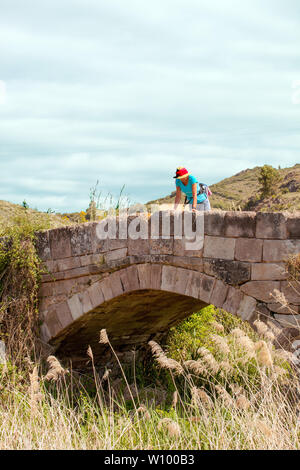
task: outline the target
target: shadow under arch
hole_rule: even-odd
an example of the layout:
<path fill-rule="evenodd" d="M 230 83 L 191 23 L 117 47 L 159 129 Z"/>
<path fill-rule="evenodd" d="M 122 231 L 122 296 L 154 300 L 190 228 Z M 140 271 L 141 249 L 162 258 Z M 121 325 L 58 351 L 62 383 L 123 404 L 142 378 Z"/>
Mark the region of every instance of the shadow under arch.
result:
<path fill-rule="evenodd" d="M 198 271 L 167 265 L 145 263 L 130 266 L 109 274 L 104 278 L 95 282 L 83 292 L 76 294 L 69 298 L 64 307 L 57 305 L 57 311 L 64 315 L 67 307 L 70 312 L 67 321 L 65 316 L 60 323 L 65 325 L 50 338 L 49 342 L 55 349 L 57 356 L 65 358 L 71 358 L 75 362 L 87 362 L 86 349 L 91 346 L 95 360 L 101 362 L 106 361 L 105 354 L 106 347 L 99 344 L 99 333 L 102 328 L 106 329 L 113 347 L 120 353 L 141 348 L 151 339 L 162 341 L 170 328 L 197 311 L 210 304 L 220 307 L 247 320 L 251 319 L 257 302 L 254 298 L 246 296 L 237 288 L 226 284 L 222 281 Z"/>
<path fill-rule="evenodd" d="M 90 345 L 96 362 L 102 362 L 106 347 L 99 344 L 99 333 L 102 328 L 106 329 L 111 343 L 115 350 L 121 353 L 135 349 L 139 349 L 146 345 L 149 340 L 154 339 L 159 342 L 163 340 L 170 328 L 207 305 L 199 300 L 175 293 L 155 290 L 139 290 L 126 293 L 103 303 L 93 310 L 85 314 L 66 328 L 55 338 L 50 342 L 56 347 L 57 353 L 60 357 L 77 359 L 77 363 L 80 358 L 87 360 L 86 351 Z"/>

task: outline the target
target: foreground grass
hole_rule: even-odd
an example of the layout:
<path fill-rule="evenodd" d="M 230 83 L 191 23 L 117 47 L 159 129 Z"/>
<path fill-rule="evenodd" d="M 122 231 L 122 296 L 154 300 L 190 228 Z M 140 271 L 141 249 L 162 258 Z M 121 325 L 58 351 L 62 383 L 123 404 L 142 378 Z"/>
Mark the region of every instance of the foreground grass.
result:
<path fill-rule="evenodd" d="M 229 412 L 225 407 L 218 403 L 208 411 L 201 409 L 196 413 L 188 410 L 184 413 L 163 412 L 149 407 L 147 419 L 140 415 L 135 419 L 124 410 L 117 413 L 111 413 L 107 410 L 101 411 L 98 403 L 86 400 L 85 404 L 79 404 L 76 410 L 72 410 L 57 399 L 49 399 L 33 414 L 27 395 L 12 393 L 8 408 L 1 408 L 1 423 L 1 449 L 105 449 L 109 450 L 146 449 L 172 450 L 203 449 L 299 449 L 299 431 L 295 423 L 295 416 L 285 409 L 285 403 L 268 403 L 268 409 L 262 407 L 258 413 L 236 410 Z M 162 425 L 162 414 L 165 418 Z"/>
<path fill-rule="evenodd" d="M 248 336 L 248 327 L 232 317 L 223 315 L 223 323 L 217 321 L 219 313 L 211 307 L 189 319 L 171 333 L 167 353 L 154 342 L 150 343 L 155 359 L 155 364 L 148 362 L 148 375 L 142 373 L 139 367 L 126 373 L 121 367 L 116 375 L 100 375 L 93 363 L 93 351 L 87 352 L 94 370 L 92 377 L 64 370 L 55 358 L 49 358 L 50 370 L 45 374 L 42 366 L 29 362 L 29 373 L 21 372 L 11 365 L 1 366 L 0 379 L 0 449 L 144 449 L 148 450 L 209 449 L 300 449 L 298 382 L 286 354 L 274 350 L 270 342 L 271 333 L 262 328 L 260 336 Z M 182 356 L 175 358 L 178 353 L 178 340 L 188 332 L 191 336 L 190 343 Z M 202 331 L 204 324 L 210 328 L 210 332 Z"/>

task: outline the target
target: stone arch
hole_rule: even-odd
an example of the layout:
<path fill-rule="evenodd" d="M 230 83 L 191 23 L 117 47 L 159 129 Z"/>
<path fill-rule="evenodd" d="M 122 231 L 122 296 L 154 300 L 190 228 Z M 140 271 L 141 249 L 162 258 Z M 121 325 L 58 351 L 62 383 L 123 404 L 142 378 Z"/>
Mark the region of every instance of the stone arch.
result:
<path fill-rule="evenodd" d="M 93 345 L 96 353 L 102 349 L 97 346 L 100 329 L 106 328 L 114 346 L 118 351 L 127 350 L 133 347 L 140 348 L 151 339 L 161 340 L 171 327 L 185 318 L 207 305 L 212 304 L 249 321 L 254 317 L 257 302 L 254 298 L 242 293 L 240 289 L 228 285 L 220 280 L 197 271 L 189 269 L 165 265 L 145 263 L 126 267 L 109 274 L 104 278 L 93 283 L 82 292 L 72 295 L 68 299 L 49 308 L 43 325 L 44 339 L 52 344 L 62 356 L 83 356 L 89 345 Z"/>

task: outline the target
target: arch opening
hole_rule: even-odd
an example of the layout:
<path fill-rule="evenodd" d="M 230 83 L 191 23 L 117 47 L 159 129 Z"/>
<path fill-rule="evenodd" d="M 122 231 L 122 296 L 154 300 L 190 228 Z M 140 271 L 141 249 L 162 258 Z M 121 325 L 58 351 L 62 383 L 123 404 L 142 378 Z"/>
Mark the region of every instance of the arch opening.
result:
<path fill-rule="evenodd" d="M 195 298 L 176 293 L 159 290 L 146 289 L 125 293 L 101 304 L 97 307 L 83 315 L 63 330 L 49 342 L 55 348 L 57 356 L 70 359 L 77 365 L 87 363 L 87 348 L 91 346 L 95 362 L 103 363 L 107 360 L 106 356 L 111 354 L 107 347 L 99 344 L 99 333 L 102 328 L 106 329 L 113 348 L 119 353 L 143 348 L 148 341 L 154 338 L 158 341 L 162 341 L 171 327 L 176 325 L 187 317 L 205 307 L 207 303 Z"/>

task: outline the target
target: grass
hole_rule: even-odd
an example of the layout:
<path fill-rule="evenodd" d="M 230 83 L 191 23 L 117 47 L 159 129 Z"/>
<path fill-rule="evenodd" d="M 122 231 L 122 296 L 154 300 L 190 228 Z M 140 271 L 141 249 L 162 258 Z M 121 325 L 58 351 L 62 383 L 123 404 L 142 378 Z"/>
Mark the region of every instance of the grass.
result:
<path fill-rule="evenodd" d="M 147 378 L 136 369 L 132 384 L 125 369 L 116 367 L 117 371 L 100 375 L 93 361 L 93 354 L 90 349 L 87 356 L 92 364 L 93 374 L 87 375 L 65 370 L 54 357 L 48 359 L 49 369 L 46 374 L 44 363 L 28 362 L 28 369 L 21 371 L 10 364 L 0 366 L 0 449 L 84 449 L 133 450 L 244 449 L 300 449 L 300 434 L 298 412 L 297 380 L 292 367 L 282 352 L 275 351 L 265 329 L 262 337 L 249 330 L 249 326 L 221 311 L 209 307 L 172 330 L 165 350 L 155 343 L 150 345 L 154 353 L 154 363 L 149 360 Z M 178 354 L 178 342 L 184 333 L 192 335 L 193 340 L 183 353 Z M 228 367 L 223 367 L 226 360 Z M 229 353 L 224 346 L 226 342 Z"/>
<path fill-rule="evenodd" d="M 65 218 L 60 215 L 51 213 L 40 212 L 36 210 L 22 207 L 23 206 L 4 201 L 0 201 L 0 237 L 7 234 L 17 226 L 22 226 L 26 224 L 29 226 L 34 226 L 36 230 L 55 228 L 69 224 L 71 222 L 66 218 Z"/>

